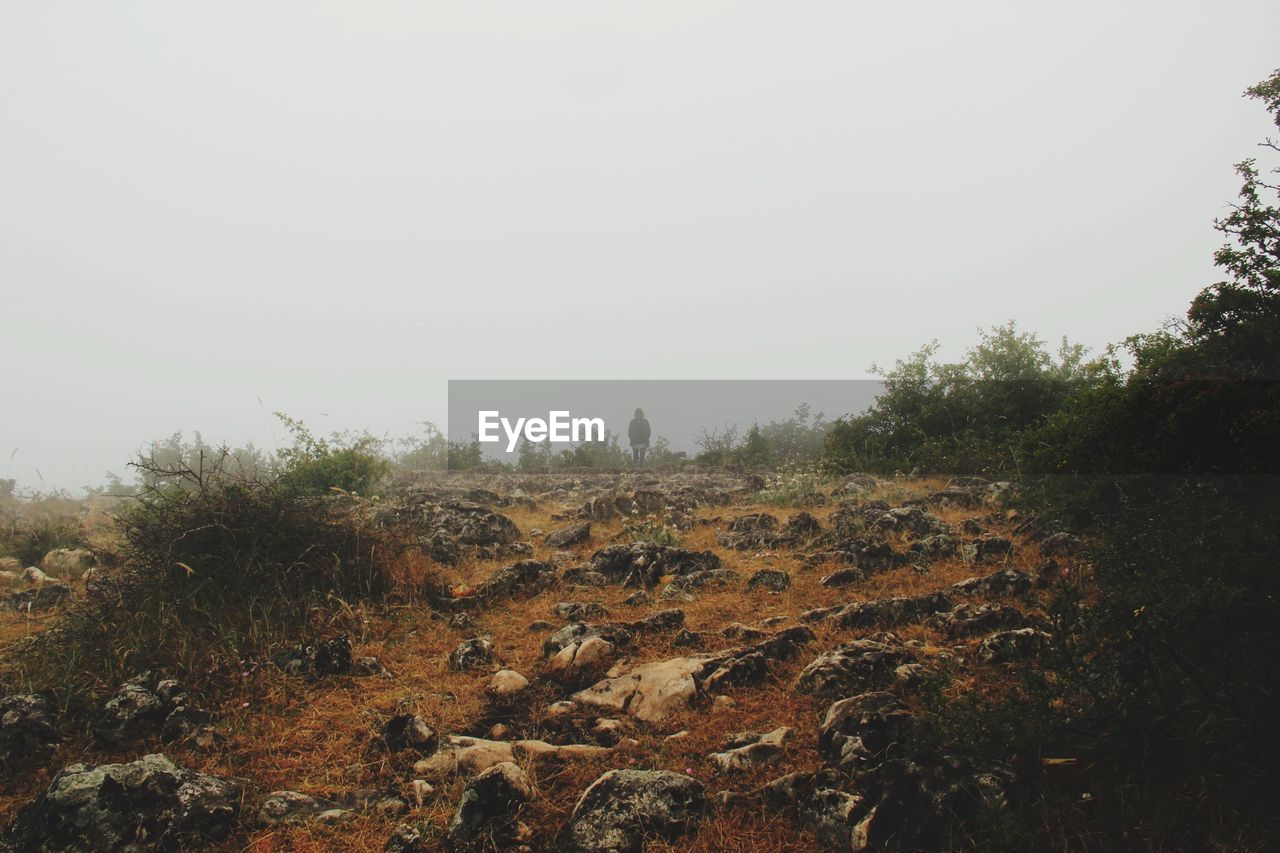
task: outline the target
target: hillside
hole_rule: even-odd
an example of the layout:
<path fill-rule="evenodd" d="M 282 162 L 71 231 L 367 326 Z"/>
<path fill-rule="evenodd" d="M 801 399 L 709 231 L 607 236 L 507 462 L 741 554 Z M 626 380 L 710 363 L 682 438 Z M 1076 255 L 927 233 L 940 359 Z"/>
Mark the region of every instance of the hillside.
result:
<path fill-rule="evenodd" d="M 127 763 L 161 752 L 180 768 L 229 780 L 222 816 L 185 828 L 162 815 L 148 829 L 198 847 L 219 840 L 228 849 L 433 849 L 465 843 L 534 849 L 627 847 L 645 837 L 649 849 L 739 850 L 900 848 L 949 849 L 1010 833 L 1033 790 L 1014 763 L 1051 766 L 1036 786 L 1071 772 L 1070 756 L 1022 755 L 1000 764 L 947 755 L 929 710 L 948 697 L 997 697 L 1016 686 L 1021 668 L 1054 643 L 1044 607 L 1048 586 L 1062 576 L 1088 580 L 1088 568 L 1073 561 L 1068 538 L 1036 536 L 1000 499 L 1009 485 L 976 480 L 880 480 L 861 474 L 825 484 L 808 506 L 776 506 L 760 478 L 719 472 L 638 473 L 450 477 L 417 482 L 364 510 L 412 543 L 395 558 L 396 594 L 383 601 L 344 600 L 314 616 L 299 648 L 240 662 L 240 673 L 189 672 L 181 685 L 165 685 L 166 673 L 93 691 L 98 720 L 61 719 L 51 702 L 44 735 L 28 714 L 6 713 L 2 737 L 26 769 L 7 783 L 0 812 L 8 824 L 32 801 L 7 838 L 16 846 L 67 831 L 65 803 L 46 791 L 60 767 Z M 36 634 L 60 623 L 61 602 L 49 609 L 0 614 L 7 661 L 20 660 Z M 73 601 L 103 593 L 110 568 L 71 584 Z M 149 789 L 133 813 L 164 812 L 163 796 Z"/>

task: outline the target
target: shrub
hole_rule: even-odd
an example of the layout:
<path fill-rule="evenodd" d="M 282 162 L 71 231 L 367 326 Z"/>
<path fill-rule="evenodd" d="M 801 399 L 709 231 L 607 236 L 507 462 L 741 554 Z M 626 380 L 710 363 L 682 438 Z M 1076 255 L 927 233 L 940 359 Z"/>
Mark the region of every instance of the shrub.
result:
<path fill-rule="evenodd" d="M 357 494 L 368 494 L 390 471 L 390 463 L 379 455 L 380 441 L 366 434 L 351 436 L 336 436 L 331 440 L 317 438 L 300 422 L 281 413 L 276 413 L 294 437 L 294 446 L 279 451 L 278 456 L 281 465 L 280 478 L 297 494 L 320 495 L 334 489 Z"/>
<path fill-rule="evenodd" d="M 838 471 L 868 470 L 886 474 L 896 469 L 955 474 L 1001 474 L 1017 470 L 1021 434 L 1061 408 L 1074 387 L 1092 376 L 1094 368 L 1084 363 L 1084 348 L 1063 341 L 1055 357 L 1035 335 L 1018 332 L 1013 322 L 980 333 L 980 340 L 961 363 L 936 362 L 937 343 L 926 346 L 885 374 L 884 391 L 866 414 L 839 419 L 827 430 L 824 461 Z"/>
<path fill-rule="evenodd" d="M 249 477 L 228 470 L 229 453 L 207 460 L 196 470 L 179 461 L 158 469 L 150 458 L 136 463 L 152 483 L 117 518 L 123 540 L 120 552 L 121 569 L 93 582 L 89 593 L 71 609 L 56 629 L 39 638 L 8 675 L 28 689 L 52 689 L 78 701 L 132 673 L 155 667 L 183 676 L 198 673 L 204 679 L 249 657 L 263 655 L 272 643 L 304 630 L 315 616 L 344 608 L 345 602 L 382 597 L 393 588 L 388 566 L 401 545 L 369 522 L 364 503 L 346 494 L 317 494 L 340 481 L 349 487 L 365 484 L 377 464 L 353 458 L 354 449 L 312 444 L 305 453 L 292 455 L 277 472 Z"/>

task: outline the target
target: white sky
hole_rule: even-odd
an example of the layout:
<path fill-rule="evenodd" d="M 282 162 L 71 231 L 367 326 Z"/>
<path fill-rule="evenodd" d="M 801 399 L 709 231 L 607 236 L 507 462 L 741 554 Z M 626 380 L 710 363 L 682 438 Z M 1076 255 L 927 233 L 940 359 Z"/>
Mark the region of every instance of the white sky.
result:
<path fill-rule="evenodd" d="M 233 2 L 3 0 L 0 10 L 0 473 L 32 488 L 98 483 L 144 442 L 181 429 L 274 447 L 270 410 L 283 409 L 322 431 L 351 427 L 403 436 L 424 418 L 443 422 L 446 378 L 856 378 L 936 337 L 952 357 L 974 342 L 974 329 L 1011 319 L 1051 340 L 1065 334 L 1096 349 L 1181 313 L 1197 289 L 1217 279 L 1210 255 L 1220 241 L 1210 224 L 1238 189 L 1231 169 L 1271 127 L 1263 110 L 1239 94 L 1280 64 L 1280 3 L 1267 2 L 699 2 Z"/>

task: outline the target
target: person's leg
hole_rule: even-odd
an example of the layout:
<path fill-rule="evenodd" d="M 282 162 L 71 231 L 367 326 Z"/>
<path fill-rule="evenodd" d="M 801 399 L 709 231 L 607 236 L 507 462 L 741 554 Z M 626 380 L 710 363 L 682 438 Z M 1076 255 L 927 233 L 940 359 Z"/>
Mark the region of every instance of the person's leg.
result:
<path fill-rule="evenodd" d="M 634 447 L 632 448 L 633 458 L 633 464 L 639 464 L 640 460 L 640 452 L 639 448 Z"/>
<path fill-rule="evenodd" d="M 638 464 L 643 465 L 645 461 L 645 456 L 647 451 L 647 447 L 643 446 L 638 449 Z"/>

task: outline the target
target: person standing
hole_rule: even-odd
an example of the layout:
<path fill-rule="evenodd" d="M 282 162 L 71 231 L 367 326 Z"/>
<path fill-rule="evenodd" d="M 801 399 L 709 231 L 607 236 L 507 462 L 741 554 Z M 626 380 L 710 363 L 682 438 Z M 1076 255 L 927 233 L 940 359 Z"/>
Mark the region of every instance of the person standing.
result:
<path fill-rule="evenodd" d="M 643 466 L 651 435 L 651 427 L 642 409 L 637 408 L 628 428 L 628 436 L 633 455 L 633 463 L 637 466 Z"/>

